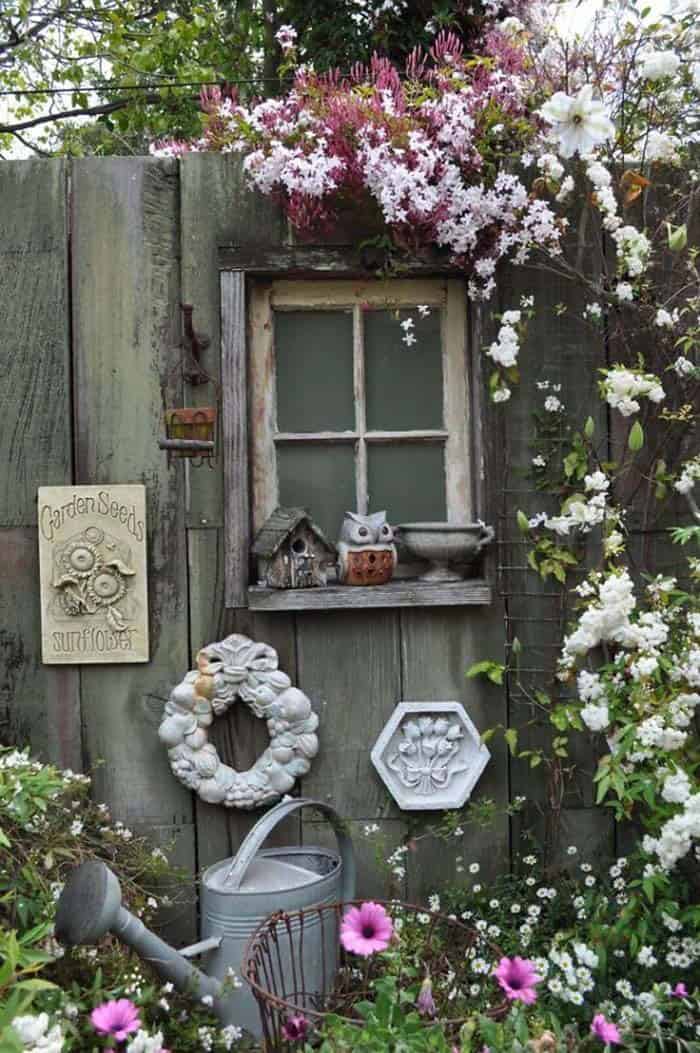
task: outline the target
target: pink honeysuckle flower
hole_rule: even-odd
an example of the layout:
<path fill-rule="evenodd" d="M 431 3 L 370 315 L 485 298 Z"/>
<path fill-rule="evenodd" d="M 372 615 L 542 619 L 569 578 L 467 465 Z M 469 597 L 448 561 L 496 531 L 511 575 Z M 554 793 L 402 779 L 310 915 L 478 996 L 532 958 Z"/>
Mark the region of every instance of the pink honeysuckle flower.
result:
<path fill-rule="evenodd" d="M 283 1038 L 287 1041 L 292 1042 L 300 1042 L 305 1040 L 308 1034 L 309 1028 L 309 1024 L 306 1018 L 301 1014 L 296 1016 L 288 1017 L 282 1026 L 281 1030 Z"/>
<path fill-rule="evenodd" d="M 385 950 L 388 946 L 393 934 L 392 922 L 384 907 L 371 901 L 363 903 L 360 908 L 354 907 L 350 908 L 343 918 L 340 938 L 342 945 L 346 950 L 359 955 L 368 956 L 376 952 Z"/>
<path fill-rule="evenodd" d="M 619 1045 L 621 1041 L 620 1031 L 615 1024 L 607 1020 L 603 1014 L 599 1013 L 594 1016 L 590 1029 L 592 1034 L 607 1045 Z"/>
<path fill-rule="evenodd" d="M 90 1015 L 91 1024 L 99 1034 L 113 1036 L 120 1042 L 125 1040 L 131 1032 L 138 1031 L 141 1025 L 138 1008 L 128 999 L 119 999 L 106 1002 L 94 1009 Z"/>
<path fill-rule="evenodd" d="M 528 1005 L 533 1004 L 537 998 L 535 986 L 541 981 L 541 977 L 537 975 L 533 961 L 516 956 L 512 958 L 503 957 L 493 973 L 509 1001 L 520 1001 Z"/>
<path fill-rule="evenodd" d="M 688 992 L 686 987 L 683 982 L 678 982 L 675 986 L 671 992 L 671 997 L 684 998 L 688 996 Z"/>

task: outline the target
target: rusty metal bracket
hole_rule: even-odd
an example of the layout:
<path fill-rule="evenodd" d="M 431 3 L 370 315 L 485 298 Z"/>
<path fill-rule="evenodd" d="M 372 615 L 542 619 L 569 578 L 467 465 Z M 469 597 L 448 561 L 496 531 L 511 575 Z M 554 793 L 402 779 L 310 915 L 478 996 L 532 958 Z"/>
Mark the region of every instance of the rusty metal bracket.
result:
<path fill-rule="evenodd" d="M 184 371 L 184 379 L 193 386 L 210 382 L 211 378 L 202 365 L 201 358 L 203 352 L 211 344 L 211 339 L 207 334 L 194 331 L 193 318 L 194 305 L 181 303 L 180 306 L 183 313 L 184 331 L 184 338 L 183 345 L 189 356 L 189 362 Z"/>

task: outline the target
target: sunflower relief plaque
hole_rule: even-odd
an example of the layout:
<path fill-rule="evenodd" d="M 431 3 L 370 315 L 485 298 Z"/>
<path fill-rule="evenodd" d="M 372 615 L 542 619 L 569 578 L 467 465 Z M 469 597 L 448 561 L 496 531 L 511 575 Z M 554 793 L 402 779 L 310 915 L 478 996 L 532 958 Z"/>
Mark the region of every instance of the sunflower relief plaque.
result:
<path fill-rule="evenodd" d="M 42 657 L 46 664 L 129 663 L 148 661 L 148 626 L 145 489 L 142 485 L 40 487 L 38 494 L 38 523 L 41 585 Z"/>

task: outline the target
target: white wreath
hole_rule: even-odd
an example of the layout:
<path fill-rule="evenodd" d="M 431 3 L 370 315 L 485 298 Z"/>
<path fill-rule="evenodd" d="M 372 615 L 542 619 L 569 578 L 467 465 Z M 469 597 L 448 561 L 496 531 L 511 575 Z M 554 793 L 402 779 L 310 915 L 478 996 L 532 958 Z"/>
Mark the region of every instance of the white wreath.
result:
<path fill-rule="evenodd" d="M 232 634 L 219 643 L 207 645 L 196 656 L 197 669 L 189 672 L 170 694 L 159 729 L 159 738 L 167 746 L 171 768 L 178 779 L 208 803 L 248 809 L 271 803 L 290 791 L 296 779 L 306 774 L 318 749 L 317 729 L 318 719 L 306 694 L 291 685 L 290 678 L 279 669 L 277 652 L 267 644 L 257 643 L 240 634 Z M 238 698 L 244 701 L 256 716 L 266 720 L 270 739 L 268 747 L 248 771 L 240 772 L 221 762 L 215 746 L 208 742 L 208 729 L 215 716 L 223 715 Z"/>

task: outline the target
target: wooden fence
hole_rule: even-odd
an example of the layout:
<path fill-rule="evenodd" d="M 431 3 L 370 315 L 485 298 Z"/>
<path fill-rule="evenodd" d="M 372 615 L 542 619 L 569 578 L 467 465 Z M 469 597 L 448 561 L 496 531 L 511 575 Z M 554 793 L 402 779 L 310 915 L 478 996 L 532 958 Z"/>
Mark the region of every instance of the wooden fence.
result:
<path fill-rule="evenodd" d="M 173 859 L 192 873 L 235 850 L 252 820 L 196 801 L 172 776 L 156 731 L 169 689 L 182 678 L 198 648 L 235 630 L 270 643 L 279 650 L 281 666 L 311 698 L 321 717 L 321 750 L 302 791 L 331 801 L 349 821 L 360 857 L 361 893 L 382 894 L 383 884 L 364 825 L 377 822 L 389 850 L 399 845 L 408 827 L 369 765 L 369 750 L 398 699 L 463 699 L 478 728 L 527 721 L 515 690 L 464 679 L 468 665 L 484 657 L 500 660 L 517 635 L 533 683 L 550 667 L 561 614 L 556 596 L 524 570 L 524 548 L 513 526 L 514 509 L 537 507 L 527 475 L 531 413 L 543 401 L 534 381 L 545 376 L 563 385 L 559 396 L 579 419 L 589 411 L 597 366 L 605 361 L 603 341 L 584 336 L 570 289 L 549 274 L 507 274 L 500 283 L 496 308 L 516 307 L 521 292 L 534 292 L 539 306 L 566 303 L 568 313 L 538 312 L 523 354 L 523 382 L 506 415 L 493 408 L 484 423 L 486 457 L 483 516 L 496 524 L 500 542 L 486 569 L 495 589 L 490 608 L 353 612 L 283 615 L 224 610 L 222 469 L 187 470 L 158 449 L 164 406 L 181 404 L 181 301 L 195 305 L 195 327 L 211 336 L 205 366 L 215 373 L 219 356 L 219 284 L 217 248 L 221 243 L 282 245 L 288 234 L 277 210 L 244 190 L 235 159 L 201 155 L 178 161 L 133 158 L 9 162 L 0 165 L 0 723 L 2 740 L 25 743 L 63 767 L 94 770 L 94 794 L 109 804 L 115 817 L 173 847 Z M 62 667 L 42 665 L 40 649 L 36 487 L 73 483 L 145 483 L 148 498 L 151 661 L 146 665 Z M 521 824 L 540 828 L 550 806 L 543 777 L 511 762 L 502 741 L 493 740 L 493 758 L 477 789 L 500 809 L 494 824 L 486 830 L 470 827 L 448 848 L 426 837 L 409 853 L 404 895 L 419 899 L 454 876 L 454 856 L 482 862 L 488 874 L 507 862 Z M 582 739 L 578 759 L 583 774 L 563 803 L 564 832 L 592 853 L 614 848 L 614 830 L 607 816 L 592 807 L 590 779 L 593 757 Z M 236 767 L 247 767 L 266 741 L 265 729 L 246 714 L 234 713 L 216 729 L 219 751 Z M 195 915 L 191 906 L 173 920 L 176 937 L 191 937 Z M 310 840 L 327 835 L 304 819 L 285 834 Z M 519 794 L 528 799 L 525 814 L 512 824 L 504 809 Z"/>

